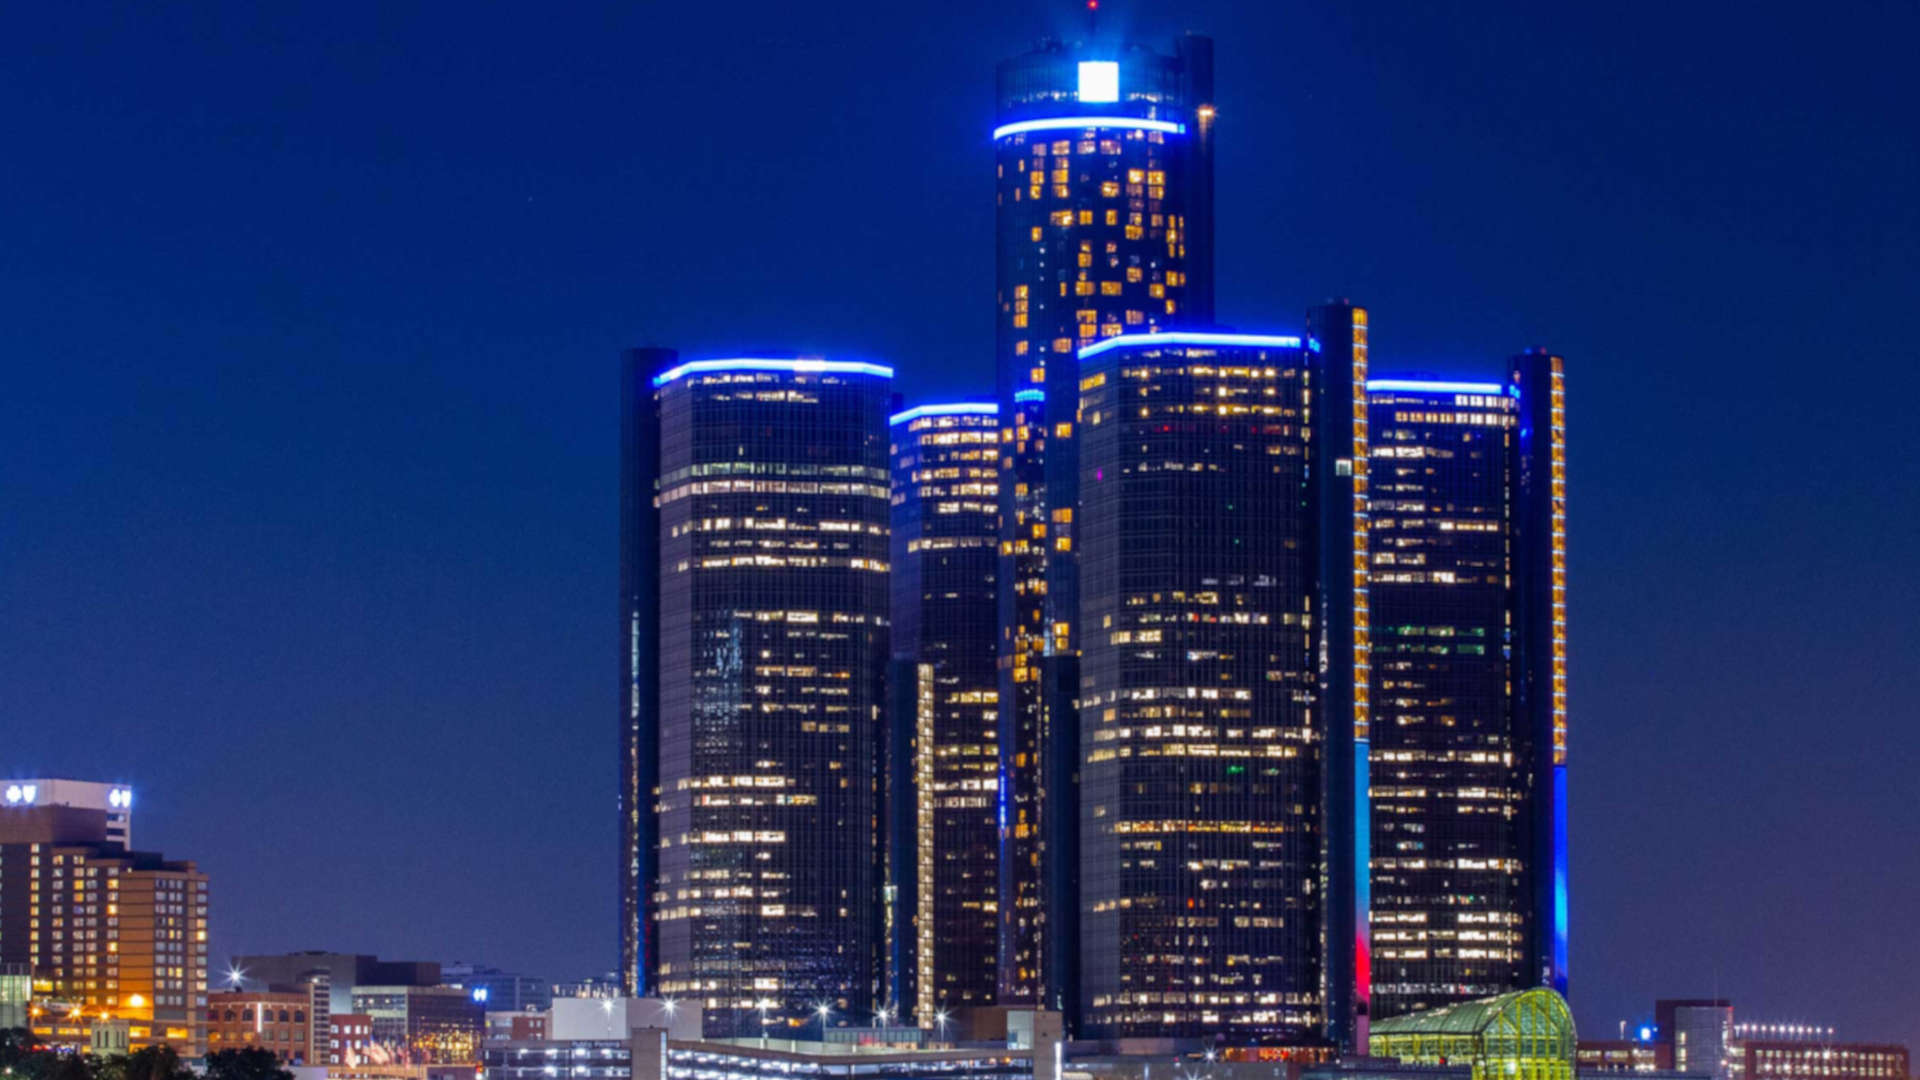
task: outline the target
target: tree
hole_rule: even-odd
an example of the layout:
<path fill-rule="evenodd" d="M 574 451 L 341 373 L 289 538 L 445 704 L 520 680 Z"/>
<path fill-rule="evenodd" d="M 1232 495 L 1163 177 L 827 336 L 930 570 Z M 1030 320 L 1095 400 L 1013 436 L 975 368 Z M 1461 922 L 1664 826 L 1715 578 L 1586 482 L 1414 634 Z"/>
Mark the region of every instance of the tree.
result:
<path fill-rule="evenodd" d="M 72 1075 L 72 1069 L 62 1071 L 65 1064 L 76 1059 L 78 1055 L 57 1053 L 47 1047 L 27 1028 L 0 1029 L 0 1074 L 12 1080 L 93 1080 L 87 1076 L 84 1062 L 78 1063 L 80 1075 Z"/>
<path fill-rule="evenodd" d="M 43 1080 L 95 1080 L 91 1066 L 93 1060 L 75 1052 L 59 1053 L 44 1051 L 36 1056 L 36 1061 L 45 1067 L 37 1074 Z"/>
<path fill-rule="evenodd" d="M 29 1028 L 22 1027 L 0 1029 L 0 1070 L 12 1071 L 19 1068 L 27 1058 L 40 1050 L 40 1044 Z"/>
<path fill-rule="evenodd" d="M 114 1059 L 108 1064 L 117 1064 L 123 1067 L 123 1080 L 196 1080 L 195 1073 L 181 1062 L 177 1054 L 169 1045 L 154 1045 L 141 1048 L 128 1055 Z"/>
<path fill-rule="evenodd" d="M 211 1053 L 206 1060 L 206 1080 L 294 1080 L 292 1072 L 282 1067 L 276 1054 L 264 1048 L 255 1046 L 221 1050 Z"/>

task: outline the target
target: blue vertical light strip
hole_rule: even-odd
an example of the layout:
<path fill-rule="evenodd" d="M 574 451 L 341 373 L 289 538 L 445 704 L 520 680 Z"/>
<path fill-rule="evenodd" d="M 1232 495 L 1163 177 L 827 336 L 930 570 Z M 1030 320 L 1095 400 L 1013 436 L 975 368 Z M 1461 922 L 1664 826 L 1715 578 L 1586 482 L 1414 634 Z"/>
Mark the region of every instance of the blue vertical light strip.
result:
<path fill-rule="evenodd" d="M 1564 997 L 1568 986 L 1569 890 L 1567 822 L 1568 809 L 1566 765 L 1555 765 L 1553 769 L 1553 790 L 1554 810 L 1553 833 L 1553 919 L 1552 936 L 1554 989 Z"/>
<path fill-rule="evenodd" d="M 1370 915 L 1371 891 L 1370 739 L 1358 739 L 1355 744 L 1353 768 L 1354 784 L 1353 794 L 1354 814 L 1353 824 L 1354 928 L 1354 989 L 1359 1016 L 1365 1016 L 1370 1009 L 1371 969 Z M 1354 1033 L 1361 1053 L 1364 1049 L 1365 1030 Z"/>

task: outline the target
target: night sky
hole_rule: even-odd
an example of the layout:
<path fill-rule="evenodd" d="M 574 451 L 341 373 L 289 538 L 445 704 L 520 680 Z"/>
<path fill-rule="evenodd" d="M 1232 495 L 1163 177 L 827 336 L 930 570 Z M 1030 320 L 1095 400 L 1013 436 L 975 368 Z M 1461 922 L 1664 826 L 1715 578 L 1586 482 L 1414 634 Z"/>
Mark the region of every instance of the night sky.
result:
<path fill-rule="evenodd" d="M 486 962 L 560 979 L 611 968 L 615 944 L 617 350 L 649 342 L 707 356 L 773 346 L 894 363 L 910 400 L 991 392 L 992 64 L 1043 34 L 1085 26 L 1075 6 L 999 3 L 412 4 L 11 4 L 0 25 L 0 773 L 125 779 L 139 788 L 135 840 L 199 862 L 213 876 L 215 955 L 312 947 Z M 1375 369 L 1492 374 L 1508 352 L 1543 343 L 1569 358 L 1573 913 L 1572 998 L 1584 1031 L 1607 1036 L 1661 995 L 1727 995 L 1747 1018 L 1832 1022 L 1848 1037 L 1920 1041 L 1920 815 L 1914 674 L 1920 669 L 1920 470 L 1914 449 L 1920 192 L 1920 7 L 1882 4 L 1109 3 L 1103 28 L 1164 44 L 1186 28 L 1217 37 L 1220 317 L 1243 329 L 1295 329 L 1308 303 L 1344 295 L 1372 309 Z"/>

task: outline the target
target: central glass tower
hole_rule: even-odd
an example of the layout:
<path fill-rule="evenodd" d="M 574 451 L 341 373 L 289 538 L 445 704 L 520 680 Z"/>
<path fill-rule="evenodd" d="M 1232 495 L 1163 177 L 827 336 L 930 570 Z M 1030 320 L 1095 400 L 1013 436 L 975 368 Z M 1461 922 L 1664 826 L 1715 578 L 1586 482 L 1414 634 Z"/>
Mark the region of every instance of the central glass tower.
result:
<path fill-rule="evenodd" d="M 1079 657 L 1076 553 L 1078 350 L 1108 337 L 1211 322 L 1213 302 L 1212 45 L 1205 37 L 1186 36 L 1167 54 L 1140 45 L 1049 41 L 1000 65 L 995 129 L 997 288 L 996 341 L 1000 415 L 999 720 L 999 996 L 1002 1004 L 1035 1004 L 1077 1016 L 1077 794 Z"/>
<path fill-rule="evenodd" d="M 1116 338 L 1081 350 L 1080 411 L 1086 434 L 1080 449 L 1084 649 L 1079 700 L 1084 771 L 1081 784 L 1083 1037 L 1225 1038 L 1232 1043 L 1301 1044 L 1319 1039 L 1325 1021 L 1321 899 L 1323 744 L 1317 729 L 1316 606 L 1311 441 L 1314 366 L 1299 336 L 1169 332 Z"/>

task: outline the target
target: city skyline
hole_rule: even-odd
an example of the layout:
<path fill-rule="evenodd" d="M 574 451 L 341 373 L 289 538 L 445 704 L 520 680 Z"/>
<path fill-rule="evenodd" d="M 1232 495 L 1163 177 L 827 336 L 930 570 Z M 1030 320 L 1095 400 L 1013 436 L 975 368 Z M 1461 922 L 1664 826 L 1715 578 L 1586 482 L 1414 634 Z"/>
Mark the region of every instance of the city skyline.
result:
<path fill-rule="evenodd" d="M 65 548 L 78 565 L 112 568 L 100 583 L 142 583 L 118 625 L 107 624 L 106 642 L 76 651 L 83 658 L 113 642 L 123 647 L 142 693 L 65 677 L 66 695 L 54 693 L 55 679 L 77 669 L 46 651 L 72 634 L 61 625 L 69 609 L 105 613 L 105 593 L 82 593 L 58 571 L 48 536 L 67 535 L 59 528 L 26 532 L 28 560 L 7 583 L 45 604 L 32 625 L 48 630 L 45 640 L 9 633 L 15 656 L 3 673 L 21 691 L 16 701 L 68 729 L 93 735 L 89 757 L 38 733 L 28 733 L 19 763 L 25 774 L 126 779 L 143 793 L 143 835 L 197 860 L 217 879 L 216 955 L 271 947 L 335 946 L 386 952 L 425 953 L 427 950 L 495 957 L 486 935 L 506 947 L 540 911 L 503 894 L 490 899 L 498 907 L 462 917 L 446 930 L 467 939 L 446 949 L 424 948 L 419 937 L 388 942 L 282 940 L 271 891 L 235 880 L 249 857 L 269 860 L 273 849 L 240 834 L 195 822 L 203 791 L 256 801 L 269 799 L 278 787 L 318 800 L 344 817 L 336 847 L 297 847 L 309 859 L 347 872 L 370 888 L 415 865 L 426 873 L 430 892 L 442 881 L 458 882 L 459 896 L 490 895 L 502 868 L 543 866 L 522 830 L 544 838 L 575 830 L 570 820 L 590 823 L 594 832 L 604 832 L 603 792 L 607 790 L 574 755 L 576 745 L 604 754 L 605 695 L 588 692 L 604 685 L 609 660 L 594 650 L 607 616 L 604 600 L 558 615 L 540 583 L 571 580 L 567 572 L 542 576 L 510 557 L 543 545 L 559 557 L 609 567 L 603 544 L 612 485 L 601 444 L 611 442 L 606 406 L 614 384 L 608 358 L 634 340 L 656 339 L 688 347 L 725 336 L 700 330 L 701 319 L 641 312 L 600 317 L 590 340 L 611 339 L 615 349 L 539 350 L 545 387 L 513 383 L 518 361 L 545 332 L 528 319 L 513 344 L 479 342 L 477 327 L 445 337 L 413 323 L 412 338 L 435 356 L 457 343 L 476 348 L 492 381 L 461 382 L 437 361 L 388 357 L 391 371 L 349 359 L 342 367 L 292 363 L 293 355 L 317 361 L 353 338 L 342 332 L 319 344 L 289 342 L 268 331 L 271 319 L 238 338 L 248 344 L 235 358 L 260 349 L 287 348 L 289 359 L 247 367 L 214 367 L 212 385 L 222 387 L 209 401 L 186 385 L 166 386 L 136 376 L 133 389 L 107 390 L 103 401 L 127 412 L 104 449 L 79 451 L 75 465 L 55 464 L 38 445 L 16 459 L 51 477 L 67 477 L 92 496 L 131 495 L 121 507 L 143 554 L 118 554 L 83 536 Z M 1900 805 L 1880 790 L 1869 758 L 1853 747 L 1823 747 L 1829 764 L 1850 779 L 1852 805 L 1801 786 L 1789 767 L 1798 757 L 1768 757 L 1759 748 L 1734 744 L 1737 716 L 1770 717 L 1776 739 L 1793 730 L 1788 704 L 1817 716 L 1850 700 L 1867 732 L 1890 725 L 1889 704 L 1866 688 L 1839 693 L 1841 646 L 1879 621 L 1897 629 L 1900 617 L 1888 604 L 1902 594 L 1898 587 L 1881 597 L 1853 592 L 1836 570 L 1818 579 L 1831 593 L 1805 593 L 1813 585 L 1803 582 L 1773 594 L 1860 615 L 1840 626 L 1838 641 L 1821 643 L 1833 673 L 1811 675 L 1812 684 L 1785 684 L 1768 668 L 1782 666 L 1772 638 L 1751 638 L 1743 623 L 1701 621 L 1713 598 L 1746 619 L 1761 619 L 1757 596 L 1736 583 L 1764 579 L 1786 554 L 1824 550 L 1794 530 L 1791 507 L 1804 511 L 1820 498 L 1866 500 L 1866 491 L 1822 475 L 1818 488 L 1804 465 L 1758 446 L 1747 425 L 1736 427 L 1725 416 L 1700 416 L 1699 391 L 1710 390 L 1723 407 L 1718 413 L 1792 408 L 1797 421 L 1824 431 L 1837 422 L 1832 407 L 1740 380 L 1713 354 L 1696 357 L 1713 378 L 1643 360 L 1635 350 L 1666 356 L 1687 331 L 1674 316 L 1627 336 L 1621 328 L 1634 320 L 1594 299 L 1595 311 L 1581 312 L 1575 298 L 1555 292 L 1554 274 L 1504 277 L 1493 270 L 1494 239 L 1512 245 L 1518 234 L 1495 225 L 1484 238 L 1487 255 L 1475 255 L 1472 244 L 1460 245 L 1475 272 L 1460 281 L 1429 278 L 1423 284 L 1384 273 L 1375 261 L 1324 247 L 1283 269 L 1255 259 L 1249 235 L 1308 229 L 1294 217 L 1311 216 L 1286 198 L 1292 191 L 1317 192 L 1328 201 L 1323 178 L 1303 168 L 1278 185 L 1243 166 L 1257 151 L 1242 148 L 1241 165 L 1222 167 L 1222 211 L 1253 222 L 1244 234 L 1223 236 L 1222 262 L 1233 262 L 1234 272 L 1221 274 L 1223 322 L 1264 325 L 1273 311 L 1291 312 L 1328 294 L 1350 295 L 1375 313 L 1375 366 L 1383 371 L 1431 367 L 1445 374 L 1486 374 L 1518 342 L 1540 339 L 1581 362 L 1579 396 L 1573 410 L 1581 447 L 1574 452 L 1575 483 L 1582 489 L 1575 512 L 1576 638 L 1581 642 L 1574 676 L 1581 701 L 1574 739 L 1582 771 L 1575 777 L 1575 878 L 1581 899 L 1575 913 L 1574 1008 L 1583 1021 L 1600 1024 L 1613 1018 L 1587 1002 L 1597 971 L 1606 1001 L 1644 998 L 1655 987 L 1675 986 L 1669 975 L 1646 974 L 1647 966 L 1667 963 L 1664 954 L 1680 947 L 1697 974 L 1708 967 L 1739 984 L 1691 985 L 1703 992 L 1724 991 L 1743 1000 L 1768 1000 L 1764 987 L 1754 987 L 1756 975 L 1782 980 L 1805 966 L 1794 944 L 1777 941 L 1758 963 L 1718 935 L 1764 930 L 1770 925 L 1758 902 L 1740 907 L 1729 894 L 1753 889 L 1705 890 L 1694 875 L 1703 863 L 1721 876 L 1705 880 L 1756 884 L 1778 906 L 1819 901 L 1854 905 L 1881 903 L 1891 919 L 1899 884 L 1915 871 L 1895 863 L 1891 878 L 1860 858 L 1843 861 L 1815 890 L 1751 879 L 1738 860 L 1748 842 L 1710 802 L 1735 800 L 1788 843 L 1862 844 Z M 845 316 L 830 314 L 807 333 L 835 355 L 862 355 L 900 368 L 909 403 L 976 391 L 984 375 L 983 329 L 973 315 L 957 321 L 971 327 L 972 346 L 941 342 L 938 332 L 918 336 L 904 322 L 865 335 Z M 303 400 L 262 396 L 270 386 L 305 389 L 332 410 L 329 420 L 294 414 L 287 432 L 271 427 L 183 427 L 177 432 L 163 419 L 168 413 L 133 406 L 172 403 L 186 418 L 219 416 L 227 395 L 262 404 Z M 1702 510 L 1691 497 L 1697 488 L 1662 472 L 1707 450 L 1706 463 L 1758 453 L 1759 463 L 1713 471 L 1723 504 L 1741 509 L 1741 519 L 1758 518 L 1758 537 L 1738 544 L 1717 542 L 1722 515 Z M 485 789 L 487 800 L 511 793 L 523 801 L 518 811 L 465 801 L 466 813 L 449 820 L 473 822 L 480 836 L 506 848 L 482 860 L 477 852 L 412 853 L 418 837 L 435 835 L 442 826 L 430 800 L 460 803 Z M 291 746 L 330 755 L 337 739 L 365 763 L 368 785 L 355 793 L 300 777 L 273 749 L 291 735 Z M 992 41 L 968 51 L 953 80 L 943 85 L 951 97 L 985 102 L 988 92 L 981 59 L 1012 51 L 1042 30 L 998 12 Z M 343 643 L 308 640 L 318 630 L 278 629 L 262 641 L 241 615 L 279 594 L 271 569 L 290 576 L 318 628 L 331 628 Z M 1686 942 L 1667 940 L 1665 949 L 1635 935 L 1661 939 L 1658 926 L 1644 929 L 1645 915 L 1671 914 L 1674 901 L 1691 897 L 1697 904 L 1725 905 L 1735 917 L 1688 952 Z M 288 496 L 268 496 L 258 469 L 292 446 L 329 448 L 321 462 L 344 461 L 363 483 L 349 485 L 344 477 L 314 483 L 304 464 L 292 473 L 308 486 L 294 485 Z M 505 663 L 499 675 L 476 666 L 478 655 L 499 664 L 525 646 L 515 628 L 526 627 L 579 648 L 534 645 L 536 655 L 573 653 L 560 668 L 579 668 L 581 685 L 555 696 L 542 689 L 531 664 Z M 589 929 L 569 934 L 553 928 L 539 928 L 526 948 L 533 953 L 497 957 L 497 962 L 533 969 L 542 955 L 610 956 L 603 929 L 611 919 L 561 919 Z M 406 642 L 427 631 L 442 659 L 459 656 L 458 643 L 482 650 L 444 671 L 461 672 L 474 689 L 436 702 L 440 682 L 395 662 Z M 573 876 L 563 868 L 559 881 L 568 905 L 605 904 L 607 863 L 590 842 L 559 848 L 561 862 L 582 862 L 585 869 Z M 1655 590 L 1693 616 L 1640 614 L 1645 597 L 1625 584 L 1672 562 L 1696 572 L 1682 577 L 1684 588 Z M 470 474 L 447 453 L 498 432 L 505 421 L 511 444 L 544 452 L 517 463 L 482 450 L 475 459 L 490 466 Z M 162 637 L 169 626 L 181 626 L 188 641 L 220 641 L 228 646 L 213 666 L 159 664 L 175 647 Z M 1249 120 L 1264 115 L 1270 121 L 1298 102 L 1267 108 L 1249 81 L 1238 102 L 1227 102 L 1236 140 L 1253 141 Z M 1412 34 L 1409 27 L 1309 22 L 1326 40 Z M 55 445 L 88 427 L 57 409 L 22 426 L 27 431 L 52 431 Z M 1703 709 L 1681 710 L 1666 695 L 1716 691 L 1738 715 L 1721 716 Z M 309 310 L 301 295 L 241 294 L 236 311 L 269 312 L 290 303 L 295 311 Z M 134 726 L 146 715 L 190 748 L 191 759 L 155 753 L 154 737 Z M 1722 761 L 1747 762 L 1729 771 L 1783 791 L 1777 799 L 1759 798 L 1713 774 Z M 228 146 L 216 123 L 211 139 L 239 157 L 281 162 L 277 154 L 314 152 L 296 147 Z M 361 530 L 349 535 L 342 526 L 310 519 L 308 505 L 291 497 L 301 491 L 318 496 L 315 506 L 344 512 Z M 1222 46 L 1222 81 L 1253 78 L 1245 47 Z M 262 681 L 266 672 L 291 672 L 297 676 L 284 696 L 252 697 L 248 681 Z M 792 319 L 750 315 L 732 333 L 764 340 Z M 151 442 L 181 447 L 144 468 L 132 468 L 120 455 Z M 286 549 L 275 556 L 233 563 L 233 549 L 248 551 L 266 538 L 283 540 Z M 986 148 L 966 141 L 967 157 L 939 161 L 977 178 Z M 966 312 L 982 306 L 983 263 L 964 275 Z M 380 450 L 401 467 L 396 478 L 374 477 L 362 457 Z M 1843 536 L 1852 544 L 1879 535 L 1887 521 L 1842 524 Z M 398 372 L 402 394 L 384 403 L 367 396 L 380 377 Z M 481 552 L 475 568 L 492 581 L 438 576 L 471 557 L 470 550 Z M 461 534 L 521 521 L 507 545 Z M 1193 27 L 1227 41 L 1228 13 L 1195 18 Z M 956 138 L 968 139 L 982 107 L 970 106 L 952 118 Z M 191 490 L 227 497 L 192 506 L 163 498 L 162 492 Z M 527 501 L 559 507 L 559 517 L 546 524 L 525 521 Z M 603 463 L 555 483 L 552 464 L 577 460 Z M 562 752 L 510 752 L 515 737 L 556 743 Z M 1750 645 L 1750 653 L 1728 669 L 1713 643 Z M 168 317 L 209 322 L 218 312 L 186 304 Z M 96 349 L 100 330 L 78 322 L 76 349 Z M 1887 241 L 1846 233 L 1841 240 L 1864 246 L 1868 260 Z M 1535 195 L 1538 222 L 1553 226 L 1558 218 L 1542 208 L 1567 204 Z M 52 491 L 29 488 L 36 509 L 62 506 Z M 1648 800 L 1666 812 L 1643 810 L 1625 794 L 1646 783 Z M 449 446 L 439 453 L 406 452 L 437 433 Z M 1826 282 L 1850 279 L 1817 259 L 1810 272 Z M 430 541 L 401 537 L 394 520 L 421 525 Z M 328 722 L 328 739 L 305 734 L 295 724 Z M 24 311 L 29 341 L 43 340 L 40 319 Z M 332 600 L 317 586 L 335 576 L 347 587 Z M 1898 236 L 1912 217 L 1883 220 L 1886 237 Z M 1735 328 L 1726 339 L 1751 354 L 1756 343 Z M 306 925 L 326 926 L 326 911 L 307 904 Z M 1886 1037 L 1913 1037 L 1885 1012 Z M 954 185 L 955 197 L 978 200 L 972 181 Z M 440 475 L 456 477 L 457 487 L 433 490 L 429 480 Z M 174 522 L 184 512 L 206 527 L 181 531 Z M 1638 862 L 1649 850 L 1666 851 L 1664 864 L 1658 858 L 1648 870 Z M 1414 70 L 1422 70 L 1411 51 L 1387 52 Z M 468 520 L 474 527 L 455 531 L 428 519 Z M 1484 307 L 1465 323 L 1444 309 Z M 249 756 L 261 762 L 271 785 L 246 769 Z M 583 729 L 578 738 L 551 730 L 573 720 Z M 1593 289 L 1598 270 L 1575 270 L 1576 279 Z M 1575 202 L 1591 211 L 1595 196 L 1583 188 Z M 1390 259 L 1402 250 L 1382 245 L 1373 259 Z M 124 728 L 101 720 L 109 712 L 129 718 Z M 1405 88 L 1387 76 L 1382 99 Z M 61 280 L 42 280 L 31 288 L 59 291 Z M 409 326 L 403 317 L 384 313 L 385 326 Z M 156 317 L 137 304 L 129 315 L 142 321 Z M 1572 234 L 1547 231 L 1564 250 Z M 882 22 L 877 35 L 900 32 L 897 23 Z M 1645 874 L 1651 896 L 1631 892 Z M 1861 820 L 1857 805 L 1876 806 L 1880 811 Z M 1595 289 L 1616 301 L 1638 294 Z M 1843 927 L 1823 927 L 1839 941 L 1848 941 Z M 219 338 L 200 329 L 198 340 L 217 346 Z M 778 24 L 805 41 L 805 27 Z M 1779 377 L 1791 370 L 1784 356 L 1775 362 Z M 1625 959 L 1611 942 L 1632 942 Z M 48 372 L 42 385 L 59 388 L 58 376 Z M 222 933 L 248 935 L 244 941 L 221 941 Z M 1676 637 L 1680 626 L 1691 628 L 1699 637 Z M 1623 515 L 1640 521 L 1637 528 L 1618 524 Z M 253 752 L 237 758 L 228 747 L 247 747 Z M 1674 685 L 1690 674 L 1699 688 Z M 553 296 L 534 292 L 540 304 L 553 305 Z M 450 399 L 429 397 L 428 390 L 450 391 Z M 1392 202 L 1373 204 L 1395 218 Z M 933 373 L 965 369 L 962 379 Z M 146 573 L 173 571 L 164 579 L 150 580 Z M 724 349 L 697 349 L 698 355 L 720 355 Z M 263 465 L 250 463 L 249 454 L 264 454 Z M 407 502 L 408 491 L 432 493 Z M 1418 137 L 1402 133 L 1409 145 L 1421 145 Z M 1833 555 L 1812 565 L 1831 568 Z M 1897 737 L 1882 738 L 1891 747 L 1901 748 Z M 105 503 L 102 513 L 114 514 L 116 503 Z M 1621 446 L 1604 437 L 1621 432 Z M 1724 741 L 1703 742 L 1715 731 Z M 917 150 L 898 152 L 911 162 Z M 1819 1000 L 1832 1001 L 1836 994 L 1822 993 Z"/>

